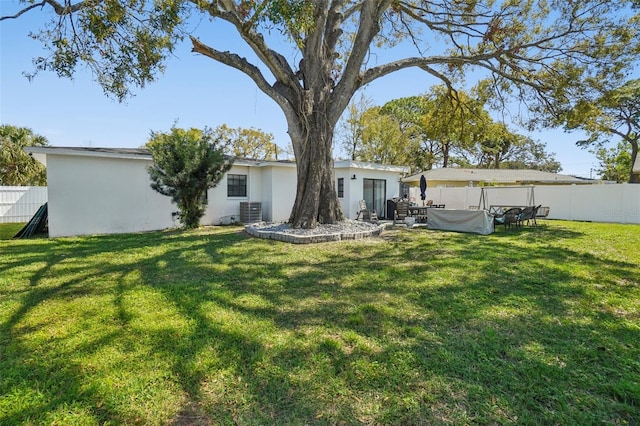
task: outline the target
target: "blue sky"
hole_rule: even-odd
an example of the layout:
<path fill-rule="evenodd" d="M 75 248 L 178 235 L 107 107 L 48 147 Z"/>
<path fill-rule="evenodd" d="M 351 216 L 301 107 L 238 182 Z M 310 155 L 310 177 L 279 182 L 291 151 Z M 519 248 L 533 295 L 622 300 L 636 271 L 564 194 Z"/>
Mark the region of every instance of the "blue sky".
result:
<path fill-rule="evenodd" d="M 107 97 L 88 70 L 80 70 L 72 80 L 58 78 L 54 73 L 41 73 L 29 83 L 23 72 L 33 72 L 32 58 L 43 54 L 40 42 L 28 38 L 28 33 L 41 27 L 44 20 L 41 10 L 33 10 L 18 19 L 0 21 L 0 123 L 29 127 L 36 133 L 45 136 L 52 146 L 136 147 L 143 145 L 148 139 L 150 131 L 167 131 L 177 119 L 177 127 L 214 127 L 223 124 L 233 127 L 254 127 L 273 134 L 278 145 L 285 148 L 289 143 L 285 118 L 277 105 L 259 90 L 251 80 L 238 71 L 191 52 L 190 43 L 186 41 L 176 49 L 174 58 L 169 61 L 165 74 L 143 89 L 134 89 L 135 96 L 122 103 Z M 562 173 L 589 177 L 593 168 L 597 167 L 597 159 L 586 150 L 576 147 L 574 142 L 583 136 L 578 133 L 567 134 L 560 129 L 533 133 L 511 127 L 546 144 L 548 152 L 554 152 L 563 169 Z M 378 106 L 392 99 L 425 93 L 429 87 L 440 82 L 427 74 L 417 70 L 406 70 L 382 78 L 366 87 L 363 93 Z M 205 41 L 223 50 L 243 49 L 250 61 L 256 63 L 256 55 L 244 49 L 239 41 L 233 38 L 230 28 L 220 27 L 214 32 L 208 31 Z M 15 0 L 0 0 L 0 15 L 12 14 L 17 8 Z M 210 26 L 207 20 L 198 25 L 199 31 Z"/>

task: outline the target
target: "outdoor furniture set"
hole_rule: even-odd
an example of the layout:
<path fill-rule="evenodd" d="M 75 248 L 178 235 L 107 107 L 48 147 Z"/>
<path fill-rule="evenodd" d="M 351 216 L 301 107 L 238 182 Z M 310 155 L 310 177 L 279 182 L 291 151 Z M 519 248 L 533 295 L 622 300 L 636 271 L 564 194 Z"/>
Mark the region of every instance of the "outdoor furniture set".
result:
<path fill-rule="evenodd" d="M 518 228 L 522 228 L 525 222 L 528 224 L 533 223 L 533 226 L 537 226 L 537 222 L 536 218 L 540 217 L 538 213 L 541 208 L 541 204 L 537 206 L 516 207 L 512 206 L 490 206 L 489 213 L 493 215 L 495 225 L 504 225 L 505 230 L 514 225 Z M 548 215 L 549 209 L 548 206 L 545 210 L 545 216 Z"/>
<path fill-rule="evenodd" d="M 416 223 L 427 223 L 427 213 L 429 209 L 438 208 L 444 209 L 446 204 L 436 204 L 428 203 L 424 206 L 411 205 L 410 201 L 399 201 L 397 204 L 393 223 L 399 222 L 404 223 L 407 217 L 413 218 Z"/>
<path fill-rule="evenodd" d="M 434 208 L 445 208 L 445 204 L 431 204 L 423 206 L 410 205 L 413 204 L 406 200 L 401 200 L 397 202 L 393 216 L 393 222 L 394 226 L 397 222 L 404 223 L 406 218 L 412 218 L 414 222 L 422 223 L 426 223 L 427 219 L 427 209 Z M 377 221 L 378 217 L 376 211 L 367 207 L 365 200 L 360 200 L 359 205 L 359 210 L 356 217 L 356 220 L 373 221 Z"/>
<path fill-rule="evenodd" d="M 493 222 L 493 229 L 497 225 L 504 225 L 506 231 L 513 225 L 517 228 L 522 228 L 524 224 L 537 226 L 537 218 L 543 218 L 548 216 L 549 212 L 549 207 L 535 206 L 519 206 L 491 205 L 488 210 L 484 210 L 485 214 L 490 222 L 489 223 Z M 406 224 L 410 227 L 415 223 L 427 223 L 428 209 L 445 209 L 445 204 L 434 204 L 430 201 L 425 206 L 417 206 L 407 200 L 401 200 L 397 202 L 394 214 L 393 224 L 401 223 Z M 360 219 L 370 221 L 377 221 L 378 217 L 376 211 L 368 208 L 365 201 L 361 199 L 360 206 L 356 219 Z"/>

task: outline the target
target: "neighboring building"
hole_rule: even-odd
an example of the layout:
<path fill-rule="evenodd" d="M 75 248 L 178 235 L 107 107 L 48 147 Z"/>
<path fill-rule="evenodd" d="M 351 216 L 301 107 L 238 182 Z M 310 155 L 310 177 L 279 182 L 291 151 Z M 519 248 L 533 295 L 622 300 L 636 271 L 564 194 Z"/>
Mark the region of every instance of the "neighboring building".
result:
<path fill-rule="evenodd" d="M 47 167 L 48 191 L 49 235 L 53 237 L 76 235 L 136 232 L 170 228 L 178 225 L 172 213 L 178 210 L 169 198 L 151 190 L 147 169 L 152 163 L 152 157 L 147 149 L 57 147 L 32 147 L 25 150 Z M 208 207 L 201 223 L 205 225 L 215 225 L 240 221 L 240 202 L 260 203 L 263 220 L 273 222 L 287 221 L 295 199 L 297 178 L 295 162 L 285 161 L 260 161 L 238 158 L 218 186 L 208 191 Z M 386 200 L 398 196 L 401 177 L 409 171 L 408 167 L 388 166 L 352 161 L 336 161 L 334 167 L 338 196 L 346 218 L 355 218 L 359 209 L 359 200 L 364 199 L 369 207 L 376 209 L 379 217 L 386 217 Z"/>
<path fill-rule="evenodd" d="M 640 152 L 636 157 L 635 161 L 632 167 L 632 173 L 636 175 L 640 178 Z"/>
<path fill-rule="evenodd" d="M 413 186 L 419 185 L 420 177 L 424 174 L 427 184 L 427 188 L 460 187 L 502 185 L 563 185 L 603 183 L 601 181 L 579 178 L 572 176 L 534 170 L 510 169 L 477 169 L 455 168 L 440 168 L 430 170 L 411 176 L 402 179 L 403 182 Z"/>

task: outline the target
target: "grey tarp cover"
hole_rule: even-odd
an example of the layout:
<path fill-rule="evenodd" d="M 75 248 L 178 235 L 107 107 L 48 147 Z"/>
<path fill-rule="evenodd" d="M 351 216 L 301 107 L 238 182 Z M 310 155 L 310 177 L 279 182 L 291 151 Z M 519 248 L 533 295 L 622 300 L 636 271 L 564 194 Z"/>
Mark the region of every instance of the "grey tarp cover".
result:
<path fill-rule="evenodd" d="M 494 232 L 493 217 L 486 210 L 462 210 L 440 209 L 429 209 L 428 214 L 427 225 L 428 229 L 453 231 L 475 233 L 486 235 Z"/>

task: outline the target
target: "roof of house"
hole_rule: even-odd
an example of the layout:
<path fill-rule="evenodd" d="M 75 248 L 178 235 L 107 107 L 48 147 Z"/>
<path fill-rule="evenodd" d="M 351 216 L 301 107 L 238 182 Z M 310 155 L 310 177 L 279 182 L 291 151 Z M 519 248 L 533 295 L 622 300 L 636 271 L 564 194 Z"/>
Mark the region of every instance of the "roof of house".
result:
<path fill-rule="evenodd" d="M 91 147 L 69 147 L 48 146 L 44 147 L 26 147 L 25 150 L 46 166 L 46 155 L 65 155 L 72 156 L 95 157 L 130 159 L 141 159 L 150 160 L 152 159 L 150 151 L 146 148 L 113 148 Z M 239 165 L 261 165 L 266 162 L 244 158 L 236 158 L 235 163 Z M 281 161 L 273 161 L 267 162 L 272 164 L 295 165 L 292 161 L 285 160 Z"/>
<path fill-rule="evenodd" d="M 111 158 L 130 159 L 141 159 L 150 160 L 152 159 L 150 151 L 146 148 L 111 148 L 89 147 L 70 147 L 47 146 L 43 147 L 26 147 L 25 150 L 40 162 L 46 166 L 46 155 L 58 155 Z M 385 165 L 347 160 L 341 160 L 334 163 L 334 168 L 350 168 L 371 169 L 387 171 L 391 171 L 399 173 L 407 173 L 410 169 L 404 166 L 399 166 Z M 258 167 L 271 166 L 275 165 L 289 167 L 295 167 L 295 162 L 290 160 L 265 161 L 246 158 L 235 158 L 234 164 L 244 166 L 254 166 Z"/>
<path fill-rule="evenodd" d="M 403 179 L 401 180 L 406 183 L 419 182 L 422 175 L 424 175 L 427 181 L 441 181 L 480 182 L 505 184 L 524 183 L 562 183 L 567 184 L 592 183 L 592 180 L 587 180 L 568 175 L 559 174 L 535 170 L 517 169 L 477 169 L 455 168 L 441 168 L 429 170 Z"/>

